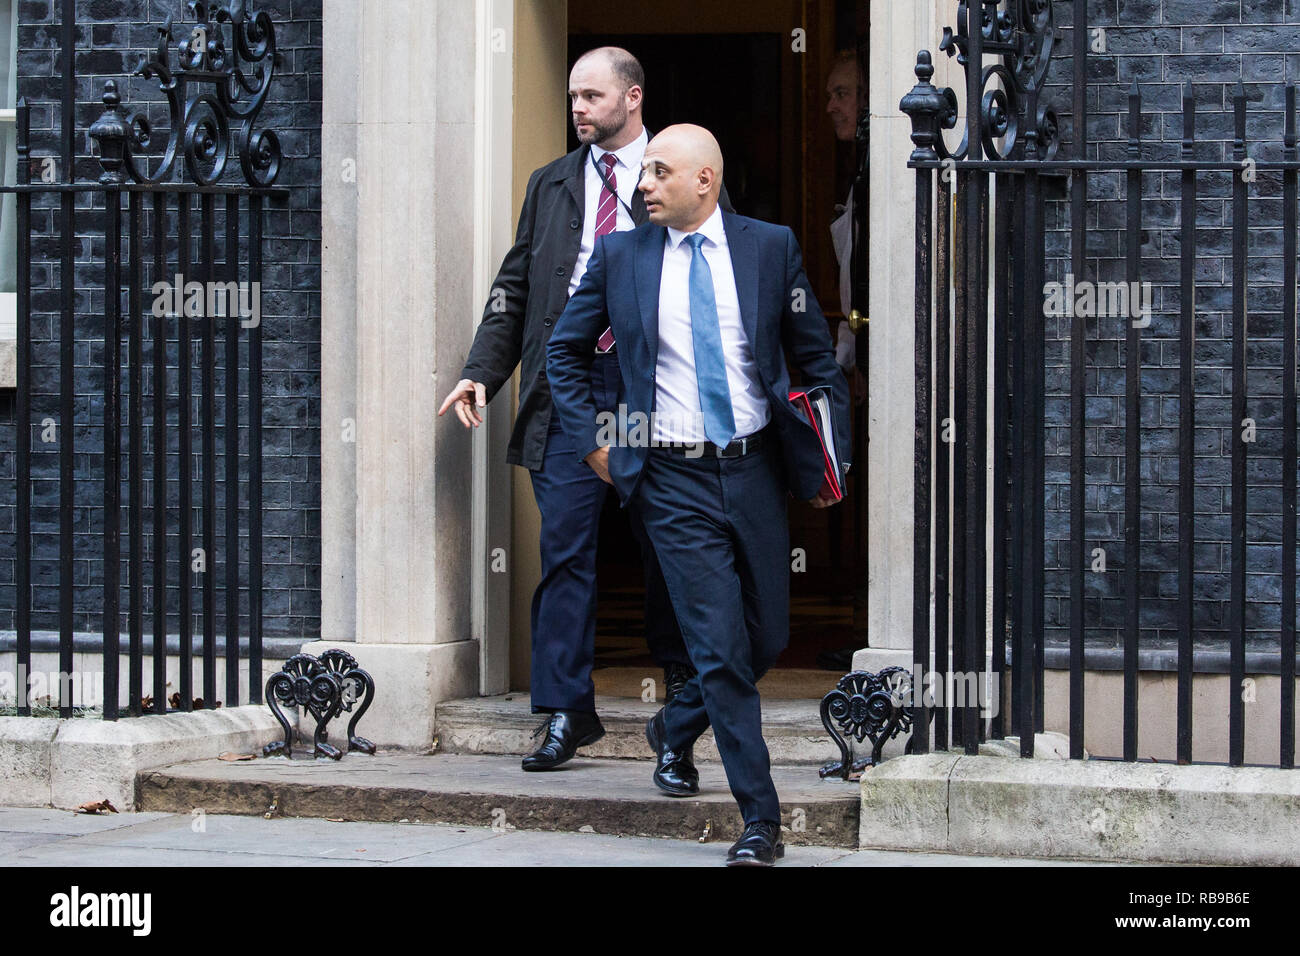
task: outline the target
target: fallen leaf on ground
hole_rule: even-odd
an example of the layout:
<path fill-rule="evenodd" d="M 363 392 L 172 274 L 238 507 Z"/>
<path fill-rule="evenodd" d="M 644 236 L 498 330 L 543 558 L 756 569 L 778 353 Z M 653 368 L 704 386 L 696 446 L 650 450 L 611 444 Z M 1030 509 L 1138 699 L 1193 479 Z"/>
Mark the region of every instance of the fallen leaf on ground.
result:
<path fill-rule="evenodd" d="M 175 692 L 167 699 L 172 710 L 181 710 L 182 699 L 179 692 Z M 193 697 L 191 704 L 191 710 L 199 710 L 204 709 L 205 704 L 203 698 L 199 697 Z M 214 706 L 216 708 L 222 708 L 222 701 L 217 701 Z"/>
<path fill-rule="evenodd" d="M 89 814 L 96 814 L 106 811 L 114 813 L 120 812 L 106 799 L 98 801 L 92 801 L 81 804 L 75 810 L 78 812 Z"/>

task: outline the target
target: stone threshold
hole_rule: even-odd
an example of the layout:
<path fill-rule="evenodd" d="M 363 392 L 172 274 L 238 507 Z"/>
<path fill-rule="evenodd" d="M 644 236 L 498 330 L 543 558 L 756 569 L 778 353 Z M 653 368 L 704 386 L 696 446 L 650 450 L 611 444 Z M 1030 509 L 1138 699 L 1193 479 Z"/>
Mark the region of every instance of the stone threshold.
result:
<path fill-rule="evenodd" d="M 448 701 L 435 705 L 437 748 L 440 752 L 470 754 L 523 755 L 536 749 L 539 739 L 531 736 L 546 716 L 532 713 L 528 692 Z M 764 736 L 772 763 L 818 767 L 839 758 L 839 750 L 821 723 L 819 699 L 764 699 L 762 704 Z M 650 759 L 653 755 L 644 737 L 644 726 L 663 704 L 624 697 L 596 696 L 597 712 L 607 733 L 600 741 L 581 750 L 582 757 Z M 695 744 L 696 762 L 719 761 L 711 730 Z M 884 757 L 902 753 L 906 738 L 902 735 L 885 746 Z M 854 744 L 855 753 L 869 753 L 869 745 Z M 364 717 L 359 731 L 364 733 Z"/>
<path fill-rule="evenodd" d="M 771 670 L 756 685 L 763 700 L 812 700 L 818 702 L 833 689 L 844 671 L 803 668 L 786 668 L 778 667 Z M 639 699 L 646 690 L 647 681 L 654 681 L 653 688 L 661 696 L 663 689 L 661 669 L 657 667 L 619 665 L 598 667 L 591 673 L 597 696 L 622 697 Z"/>
<path fill-rule="evenodd" d="M 670 798 L 653 787 L 651 762 L 577 757 L 556 772 L 524 773 L 515 756 L 381 752 L 372 756 L 353 752 L 338 761 L 305 757 L 260 759 L 246 762 L 195 761 L 140 773 L 137 785 L 138 810 L 186 813 L 199 809 L 207 813 L 319 818 L 332 820 L 421 823 L 695 839 L 707 833 L 709 840 L 734 842 L 743 826 L 720 764 L 701 764 L 701 794 L 690 798 Z M 855 784 L 818 778 L 816 768 L 776 766 L 772 774 L 782 801 L 782 823 L 788 843 L 844 847 L 857 846 L 859 790 Z"/>

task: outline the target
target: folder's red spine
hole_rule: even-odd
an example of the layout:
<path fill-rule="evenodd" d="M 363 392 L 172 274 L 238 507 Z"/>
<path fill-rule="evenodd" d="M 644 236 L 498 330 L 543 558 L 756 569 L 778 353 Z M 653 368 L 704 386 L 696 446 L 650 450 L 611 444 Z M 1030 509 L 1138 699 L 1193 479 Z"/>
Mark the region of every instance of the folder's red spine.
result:
<path fill-rule="evenodd" d="M 789 400 L 795 403 L 804 413 L 818 438 L 823 453 L 824 467 L 824 482 L 823 489 L 829 488 L 834 501 L 839 501 L 843 499 L 843 493 L 839 483 L 838 476 L 834 474 L 830 456 L 826 447 L 826 441 L 817 422 L 817 418 L 805 391 L 789 391 L 788 396 Z"/>

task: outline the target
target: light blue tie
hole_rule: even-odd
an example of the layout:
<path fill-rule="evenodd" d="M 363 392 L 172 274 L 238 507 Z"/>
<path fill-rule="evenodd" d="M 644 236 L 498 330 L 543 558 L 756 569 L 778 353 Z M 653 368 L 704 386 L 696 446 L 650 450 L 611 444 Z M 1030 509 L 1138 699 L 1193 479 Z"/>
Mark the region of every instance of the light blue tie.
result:
<path fill-rule="evenodd" d="M 735 435 L 735 425 L 727 378 L 711 271 L 701 249 L 705 236 L 696 232 L 685 237 L 693 249 L 689 275 L 689 300 L 695 364 L 706 438 L 716 445 L 725 447 Z"/>

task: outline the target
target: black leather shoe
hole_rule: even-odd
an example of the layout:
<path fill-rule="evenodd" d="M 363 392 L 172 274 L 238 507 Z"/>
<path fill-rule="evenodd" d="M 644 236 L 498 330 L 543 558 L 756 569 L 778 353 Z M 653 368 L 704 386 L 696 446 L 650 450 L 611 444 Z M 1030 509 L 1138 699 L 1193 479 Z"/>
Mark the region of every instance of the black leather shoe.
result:
<path fill-rule="evenodd" d="M 784 845 L 780 839 L 780 824 L 768 821 L 759 821 L 747 824 L 741 838 L 728 850 L 726 866 L 772 866 L 776 860 L 784 857 Z"/>
<path fill-rule="evenodd" d="M 673 662 L 668 664 L 664 668 L 665 703 L 672 701 L 696 673 L 693 667 L 687 664 Z"/>
<path fill-rule="evenodd" d="M 521 767 L 525 771 L 544 771 L 554 769 L 573 757 L 578 747 L 589 745 L 599 740 L 606 733 L 597 716 L 593 713 L 566 711 L 556 711 L 548 716 L 532 735 L 535 739 L 545 731 L 546 736 L 541 746 L 533 753 L 523 758 Z"/>
<path fill-rule="evenodd" d="M 646 724 L 646 740 L 658 756 L 653 778 L 657 787 L 668 795 L 678 797 L 693 795 L 699 793 L 698 772 L 694 766 L 691 746 L 682 751 L 673 751 L 666 748 L 666 734 L 662 709 Z"/>

